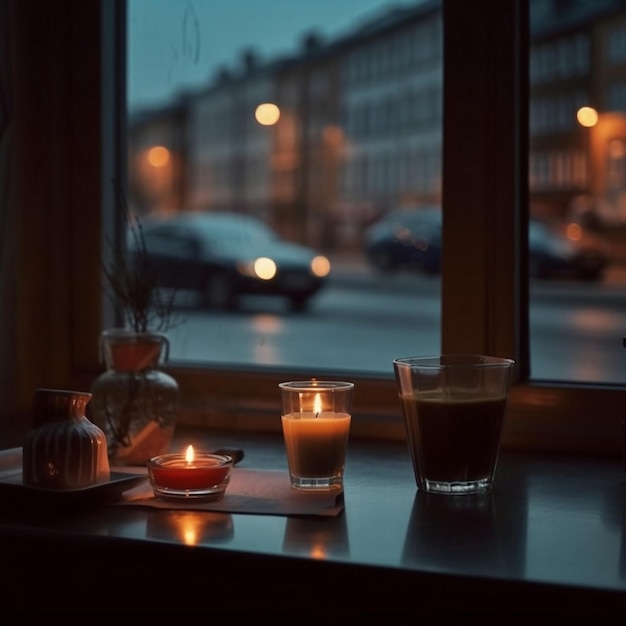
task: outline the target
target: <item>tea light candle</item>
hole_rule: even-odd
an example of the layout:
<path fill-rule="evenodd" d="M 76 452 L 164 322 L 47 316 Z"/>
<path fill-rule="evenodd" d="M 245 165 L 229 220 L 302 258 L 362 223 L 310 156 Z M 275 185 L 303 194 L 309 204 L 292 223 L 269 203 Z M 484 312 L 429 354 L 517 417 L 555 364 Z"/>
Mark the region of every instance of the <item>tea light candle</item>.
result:
<path fill-rule="evenodd" d="M 228 456 L 201 452 L 196 454 L 191 444 L 187 449 L 185 454 L 165 454 L 150 459 L 147 464 L 148 472 L 153 489 L 157 497 L 213 498 L 217 496 L 222 497 L 229 481 L 234 459 Z"/>

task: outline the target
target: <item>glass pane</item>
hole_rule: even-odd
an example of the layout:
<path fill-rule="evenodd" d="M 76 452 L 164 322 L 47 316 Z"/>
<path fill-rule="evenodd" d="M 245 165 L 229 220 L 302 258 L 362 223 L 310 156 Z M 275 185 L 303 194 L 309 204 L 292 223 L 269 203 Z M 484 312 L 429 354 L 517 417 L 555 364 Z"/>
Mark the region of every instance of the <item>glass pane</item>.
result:
<path fill-rule="evenodd" d="M 335 369 L 391 376 L 393 357 L 440 351 L 440 205 L 442 62 L 440 2 L 384 0 L 239 0 L 235 2 L 128 0 L 129 209 L 141 219 L 147 249 L 170 288 L 176 288 L 178 325 L 170 330 L 170 359 L 177 362 Z M 323 257 L 330 261 L 330 273 L 326 276 Z M 317 257 L 315 273 L 308 266 Z"/>
<path fill-rule="evenodd" d="M 530 274 L 531 370 L 533 378 L 562 381 L 623 383 L 626 378 L 626 352 L 621 343 L 626 330 L 626 310 L 624 296 L 626 275 L 626 8 L 621 0 L 594 2 L 533 0 L 531 7 L 530 128 Z"/>

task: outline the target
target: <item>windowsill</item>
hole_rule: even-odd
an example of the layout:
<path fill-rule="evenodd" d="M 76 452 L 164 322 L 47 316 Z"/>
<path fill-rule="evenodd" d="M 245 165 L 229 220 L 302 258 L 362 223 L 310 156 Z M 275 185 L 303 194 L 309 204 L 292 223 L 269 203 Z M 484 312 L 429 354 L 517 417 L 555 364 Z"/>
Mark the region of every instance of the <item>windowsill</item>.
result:
<path fill-rule="evenodd" d="M 620 458 L 624 450 L 624 442 L 620 424 L 623 417 L 620 407 L 626 405 L 626 387 L 620 386 L 551 383 L 547 382 L 514 383 L 510 392 L 502 444 L 509 449 L 600 458 Z M 205 368 L 179 366 L 168 368 L 181 387 L 183 403 L 179 422 L 185 426 L 219 430 L 231 430 L 280 434 L 280 406 L 279 383 L 299 376 L 310 378 L 310 372 L 297 373 L 266 368 L 234 369 L 214 366 Z M 358 376 L 330 371 L 316 373 L 319 378 L 350 380 L 355 383 L 353 414 L 351 434 L 360 439 L 403 443 L 406 437 L 395 381 L 391 373 L 387 378 Z"/>
<path fill-rule="evenodd" d="M 85 591 L 80 603 L 129 608 L 129 596 L 139 609 L 156 609 L 159 595 L 167 590 L 167 607 L 215 611 L 209 590 L 232 610 L 253 613 L 297 610 L 299 600 L 320 611 L 331 596 L 338 608 L 364 614 L 371 611 L 437 615 L 501 613 L 506 615 L 598 612 L 599 605 L 609 612 L 626 612 L 626 557 L 624 469 L 620 460 L 598 460 L 504 452 L 500 460 L 495 491 L 489 498 L 428 496 L 417 492 L 405 443 L 350 441 L 345 480 L 345 512 L 337 518 L 307 518 L 206 513 L 214 523 L 228 521 L 233 531 L 226 537 L 207 531 L 194 547 L 186 546 L 176 532 L 177 512 L 101 506 L 91 511 L 35 513 L 0 512 L 0 549 L 13 581 L 4 598 L 15 598 L 16 607 L 33 588 L 31 580 L 46 580 L 46 585 L 29 599 L 29 603 L 47 597 L 54 605 Z M 242 467 L 287 470 L 282 440 L 274 434 L 256 434 L 196 432 L 180 429 L 176 445 L 200 436 L 209 447 L 241 447 L 246 451 Z"/>

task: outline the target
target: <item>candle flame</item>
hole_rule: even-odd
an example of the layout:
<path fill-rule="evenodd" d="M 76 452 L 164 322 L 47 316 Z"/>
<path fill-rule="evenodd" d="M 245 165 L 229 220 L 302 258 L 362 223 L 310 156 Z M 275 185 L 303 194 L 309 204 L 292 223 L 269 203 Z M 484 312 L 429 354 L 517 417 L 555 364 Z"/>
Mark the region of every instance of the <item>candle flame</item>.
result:
<path fill-rule="evenodd" d="M 195 455 L 194 453 L 194 449 L 192 445 L 188 445 L 186 452 L 185 457 L 187 463 L 192 463 L 194 460 Z"/>
<path fill-rule="evenodd" d="M 322 404 L 321 397 L 319 393 L 317 393 L 314 398 L 313 410 L 317 418 L 322 411 Z"/>

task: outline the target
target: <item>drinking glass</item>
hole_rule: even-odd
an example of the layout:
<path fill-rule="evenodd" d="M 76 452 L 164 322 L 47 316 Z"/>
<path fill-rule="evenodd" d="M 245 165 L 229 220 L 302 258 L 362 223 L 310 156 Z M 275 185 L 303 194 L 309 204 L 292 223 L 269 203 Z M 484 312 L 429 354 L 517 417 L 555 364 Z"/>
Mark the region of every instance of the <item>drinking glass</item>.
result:
<path fill-rule="evenodd" d="M 457 494 L 487 493 L 492 491 L 514 364 L 512 359 L 481 355 L 452 354 L 435 356 L 418 356 L 398 358 L 393 361 L 394 371 L 405 424 L 408 446 L 418 489 L 432 493 Z"/>

